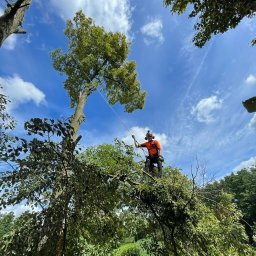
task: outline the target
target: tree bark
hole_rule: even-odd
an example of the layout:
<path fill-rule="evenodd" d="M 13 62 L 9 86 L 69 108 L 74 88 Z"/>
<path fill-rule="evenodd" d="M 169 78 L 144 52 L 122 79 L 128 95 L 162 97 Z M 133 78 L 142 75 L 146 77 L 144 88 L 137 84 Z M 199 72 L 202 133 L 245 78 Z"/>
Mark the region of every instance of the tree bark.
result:
<path fill-rule="evenodd" d="M 7 37 L 14 33 L 27 33 L 21 27 L 22 25 L 25 13 L 31 2 L 31 0 L 17 0 L 14 5 L 8 4 L 5 10 L 5 12 L 0 18 L 0 48 Z"/>
<path fill-rule="evenodd" d="M 84 90 L 81 94 L 79 98 L 79 100 L 75 109 L 75 113 L 73 115 L 71 121 L 71 126 L 73 129 L 73 135 L 72 137 L 74 142 L 76 140 L 79 128 L 82 122 L 84 121 L 85 117 L 83 113 L 83 110 L 89 94 L 87 90 Z"/>

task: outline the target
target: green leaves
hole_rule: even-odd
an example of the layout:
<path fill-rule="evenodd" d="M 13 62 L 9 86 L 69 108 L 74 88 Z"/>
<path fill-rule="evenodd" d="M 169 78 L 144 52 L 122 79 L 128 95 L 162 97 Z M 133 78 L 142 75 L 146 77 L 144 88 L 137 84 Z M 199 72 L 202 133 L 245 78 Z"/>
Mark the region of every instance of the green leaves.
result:
<path fill-rule="evenodd" d="M 24 199 L 36 205 L 42 205 L 41 212 L 25 215 L 12 222 L 18 223 L 8 228 L 8 232 L 1 245 L 0 252 L 7 256 L 9 252 L 17 250 L 13 241 L 18 241 L 17 245 L 21 248 L 22 255 L 36 255 L 39 249 L 42 255 L 51 253 L 58 242 L 57 235 L 64 220 L 66 224 L 66 245 L 65 254 L 70 255 L 81 254 L 85 251 L 89 255 L 111 255 L 111 251 L 125 238 L 134 236 L 143 239 L 143 246 L 154 255 L 253 255 L 253 251 L 246 243 L 246 238 L 243 226 L 239 222 L 241 215 L 232 202 L 232 195 L 225 193 L 215 194 L 214 204 L 210 204 L 203 196 L 204 191 L 198 190 L 195 184 L 178 170 L 169 167 L 165 169 L 164 176 L 153 181 L 142 176 L 140 165 L 133 160 L 134 156 L 133 148 L 119 141 L 112 145 L 106 144 L 89 148 L 79 156 L 74 153 L 74 144 L 69 144 L 64 138 L 65 150 L 60 149 L 62 144 L 36 140 L 40 148 L 39 152 L 31 150 L 35 139 L 26 142 L 28 153 L 24 160 L 20 154 L 16 172 L 10 172 L 1 179 L 3 205 L 20 202 Z M 65 128 L 58 122 L 37 119 L 25 126 L 38 137 L 38 131 L 44 131 L 47 135 L 51 126 L 50 135 Z"/>
<path fill-rule="evenodd" d="M 144 100 L 146 93 L 140 91 L 139 85 L 135 71 L 135 62 L 131 61 L 125 63 L 122 67 L 109 69 L 106 74 L 106 89 L 109 102 L 112 105 L 118 102 L 123 105 L 125 105 L 125 112 L 131 112 L 138 108 L 142 109 L 144 105 Z"/>
<path fill-rule="evenodd" d="M 78 12 L 72 21 L 68 20 L 65 33 L 69 40 L 69 48 L 67 53 L 62 53 L 59 48 L 51 53 L 54 68 L 67 76 L 64 86 L 67 90 L 71 98 L 71 107 L 77 106 L 81 94 L 86 93 L 88 97 L 100 85 L 105 86 L 110 105 L 118 102 L 126 107 L 124 111 L 131 112 L 138 108 L 141 109 L 144 103 L 145 93 L 141 91 L 140 86 L 135 69 L 136 67 L 135 62 L 126 60 L 129 48 L 126 38 L 123 34 L 119 33 L 106 32 L 103 28 L 95 25 L 92 19 L 86 17 L 82 12 Z"/>
<path fill-rule="evenodd" d="M 230 0 L 212 1 L 202 0 L 204 1 L 194 0 L 164 0 L 165 7 L 170 6 L 172 12 L 180 14 L 184 13 L 186 9 L 190 6 L 192 10 L 189 15 L 190 19 L 191 18 L 197 17 L 197 22 L 195 26 L 196 34 L 193 39 L 194 44 L 199 47 L 203 47 L 207 41 L 211 39 L 212 35 L 214 35 L 225 32 L 236 27 L 240 23 L 243 18 L 252 18 L 256 11 L 256 5 L 254 1 L 241 1 L 243 0 L 236 1 Z M 251 44 L 254 45 L 254 39 Z"/>
<path fill-rule="evenodd" d="M 249 243 L 252 244 L 256 241 L 253 238 L 253 232 L 252 227 L 256 219 L 256 208 L 255 204 L 256 196 L 256 170 L 253 166 L 250 170 L 245 169 L 241 170 L 235 174 L 232 173 L 231 175 L 227 176 L 222 180 L 206 186 L 205 190 L 209 193 L 209 197 L 213 199 L 218 199 L 219 194 L 214 191 L 224 191 L 233 195 L 232 199 L 243 215 L 239 215 L 240 220 L 242 217 L 241 223 L 245 226 L 249 239 Z"/>
<path fill-rule="evenodd" d="M 38 254 L 36 249 L 38 241 L 37 239 L 40 232 L 40 225 L 36 218 L 37 214 L 33 214 L 28 212 L 24 212 L 20 217 L 14 218 L 13 214 L 11 213 L 4 216 L 0 217 L 0 231 L 7 218 L 10 221 L 5 229 L 6 233 L 2 236 L 2 238 L 0 234 L 0 251 L 1 255 L 13 255 L 28 256 L 32 256 Z"/>

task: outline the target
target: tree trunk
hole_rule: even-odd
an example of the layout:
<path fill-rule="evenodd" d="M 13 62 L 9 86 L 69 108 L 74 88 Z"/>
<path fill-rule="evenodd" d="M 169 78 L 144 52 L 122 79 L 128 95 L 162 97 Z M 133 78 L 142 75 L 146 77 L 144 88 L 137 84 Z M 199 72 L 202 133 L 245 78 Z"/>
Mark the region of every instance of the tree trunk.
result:
<path fill-rule="evenodd" d="M 51 222 L 55 227 L 55 231 L 47 236 L 47 241 L 40 243 L 39 255 L 44 255 L 47 247 L 53 247 L 50 255 L 59 256 L 63 256 L 65 248 L 66 237 L 67 227 L 67 223 L 68 205 L 70 200 L 72 196 L 68 190 L 68 178 L 71 174 L 67 164 L 68 159 L 66 159 L 69 154 L 67 151 L 72 150 L 64 145 L 63 151 L 64 159 L 64 163 L 62 163 L 62 167 L 59 172 L 57 177 L 56 184 L 57 189 L 53 192 L 54 196 L 51 204 L 53 208 L 52 211 L 52 215 L 50 219 L 50 223 L 46 222 L 47 226 L 51 225 Z M 77 144 L 77 136 L 79 128 L 84 119 L 83 111 L 87 98 L 89 94 L 87 90 L 84 90 L 81 94 L 74 113 L 71 118 L 71 127 L 73 128 L 73 132 L 71 140 Z M 67 183 L 63 183 L 63 179 L 66 179 Z M 46 227 L 49 234 L 49 227 Z M 54 240 L 54 246 L 52 243 Z M 62 142 L 65 144 L 65 141 Z M 59 212 L 59 214 L 55 213 Z"/>
<path fill-rule="evenodd" d="M 87 90 L 84 90 L 81 94 L 79 98 L 79 100 L 76 107 L 74 115 L 72 117 L 71 122 L 71 126 L 73 129 L 73 135 L 72 137 L 74 142 L 76 140 L 78 131 L 81 124 L 84 121 L 85 117 L 83 113 L 83 111 L 87 98 L 89 94 L 88 94 Z"/>
<path fill-rule="evenodd" d="M 83 113 L 83 111 L 88 95 L 88 94 L 87 90 L 84 90 L 81 94 L 75 110 L 75 112 L 71 119 L 71 127 L 73 128 L 72 141 L 75 142 L 81 123 L 84 121 L 85 117 Z M 63 208 L 64 212 L 63 215 L 64 213 L 63 219 L 61 219 L 61 228 L 56 246 L 56 251 L 55 255 L 58 256 L 62 256 L 64 252 L 65 246 L 66 235 L 67 223 L 66 224 L 67 216 L 67 211 L 68 203 L 71 197 L 70 195 L 66 194 L 65 197 L 65 207 Z M 66 188 L 62 188 L 61 191 L 58 191 L 58 194 L 63 195 L 63 193 L 65 193 Z M 67 176 L 69 176 L 69 173 L 67 173 Z M 63 175 L 64 174 L 60 175 L 63 176 Z"/>
<path fill-rule="evenodd" d="M 31 2 L 31 0 L 17 0 L 14 5 L 8 4 L 8 5 L 5 10 L 5 12 L 0 18 L 0 47 L 1 47 L 5 39 L 9 36 L 14 33 L 27 33 L 21 28 L 25 13 Z"/>

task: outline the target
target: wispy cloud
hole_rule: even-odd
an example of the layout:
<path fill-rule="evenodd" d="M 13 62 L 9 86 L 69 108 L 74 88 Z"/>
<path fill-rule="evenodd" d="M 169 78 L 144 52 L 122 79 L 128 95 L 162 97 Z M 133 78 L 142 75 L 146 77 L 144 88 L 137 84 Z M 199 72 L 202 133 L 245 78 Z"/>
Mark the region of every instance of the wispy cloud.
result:
<path fill-rule="evenodd" d="M 3 48 L 7 50 L 14 50 L 17 42 L 17 36 L 16 34 L 12 34 L 4 41 L 3 46 Z"/>
<path fill-rule="evenodd" d="M 245 83 L 248 85 L 256 85 L 256 76 L 255 76 L 251 74 L 246 78 Z"/>
<path fill-rule="evenodd" d="M 32 83 L 24 81 L 24 80 L 17 75 L 12 76 L 14 77 L 0 77 L 0 86 L 2 87 L 0 90 L 1 93 L 8 95 L 9 98 L 11 102 L 9 103 L 7 107 L 8 111 L 10 111 L 16 108 L 21 104 L 31 101 L 35 103 L 37 105 L 41 104 L 45 102 L 45 94 L 40 90 Z"/>
<path fill-rule="evenodd" d="M 144 41 L 147 45 L 148 45 L 155 42 L 163 43 L 164 39 L 162 32 L 163 25 L 161 20 L 159 19 L 155 19 L 142 26 L 141 29 L 141 33 L 145 36 Z"/>
<path fill-rule="evenodd" d="M 180 49 L 181 55 L 187 58 L 191 58 L 193 53 L 197 50 L 197 48 L 193 43 L 194 31 L 190 32 L 192 33 L 188 33 L 188 35 L 184 37 L 181 48 Z"/>
<path fill-rule="evenodd" d="M 256 131 L 256 115 L 255 113 L 249 122 L 248 126 L 250 127 L 248 128 L 255 129 Z"/>
<path fill-rule="evenodd" d="M 213 122 L 217 119 L 213 115 L 215 111 L 222 108 L 222 104 L 223 102 L 222 100 L 217 98 L 215 95 L 208 98 L 203 99 L 198 102 L 197 105 L 192 107 L 192 109 L 191 113 L 195 116 L 196 116 L 197 120 L 200 122 L 208 124 Z"/>
<path fill-rule="evenodd" d="M 194 71 L 193 72 L 194 75 L 193 76 L 190 83 L 188 85 L 183 98 L 180 102 L 178 109 L 181 109 L 184 105 L 184 104 L 187 100 L 190 94 L 190 93 L 196 82 L 196 81 L 200 75 L 206 61 L 209 53 L 212 47 L 213 43 L 210 43 L 203 56 L 202 57 L 201 61 L 200 62 L 198 66 L 197 64 L 197 69 Z M 190 54 L 192 54 L 193 52 L 192 50 Z"/>
<path fill-rule="evenodd" d="M 77 10 L 83 10 L 86 15 L 93 18 L 97 24 L 102 26 L 106 29 L 110 31 L 116 32 L 120 32 L 124 33 L 128 36 L 131 26 L 131 21 L 130 21 L 132 9 L 130 5 L 128 0 L 99 0 L 95 1 L 85 0 L 77 0 L 70 3 L 70 0 L 50 0 L 51 3 L 56 13 L 58 13 L 64 20 L 72 18 Z"/>

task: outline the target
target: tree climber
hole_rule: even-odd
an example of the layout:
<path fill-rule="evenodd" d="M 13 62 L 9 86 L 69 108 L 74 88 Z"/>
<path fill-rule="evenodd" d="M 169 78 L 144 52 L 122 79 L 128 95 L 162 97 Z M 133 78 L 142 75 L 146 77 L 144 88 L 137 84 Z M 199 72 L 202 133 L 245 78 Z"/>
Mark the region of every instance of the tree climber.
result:
<path fill-rule="evenodd" d="M 154 137 L 152 133 L 148 130 L 148 131 L 145 137 L 145 140 L 149 140 L 147 142 L 140 144 L 137 142 L 134 135 L 132 135 L 134 142 L 136 148 L 141 147 L 146 147 L 148 150 L 148 154 L 149 154 L 146 159 L 145 166 L 146 171 L 152 172 L 154 168 L 154 163 L 157 163 L 159 177 L 160 176 L 162 175 L 162 163 L 164 160 L 161 154 L 161 146 L 158 140 L 154 140 Z"/>

